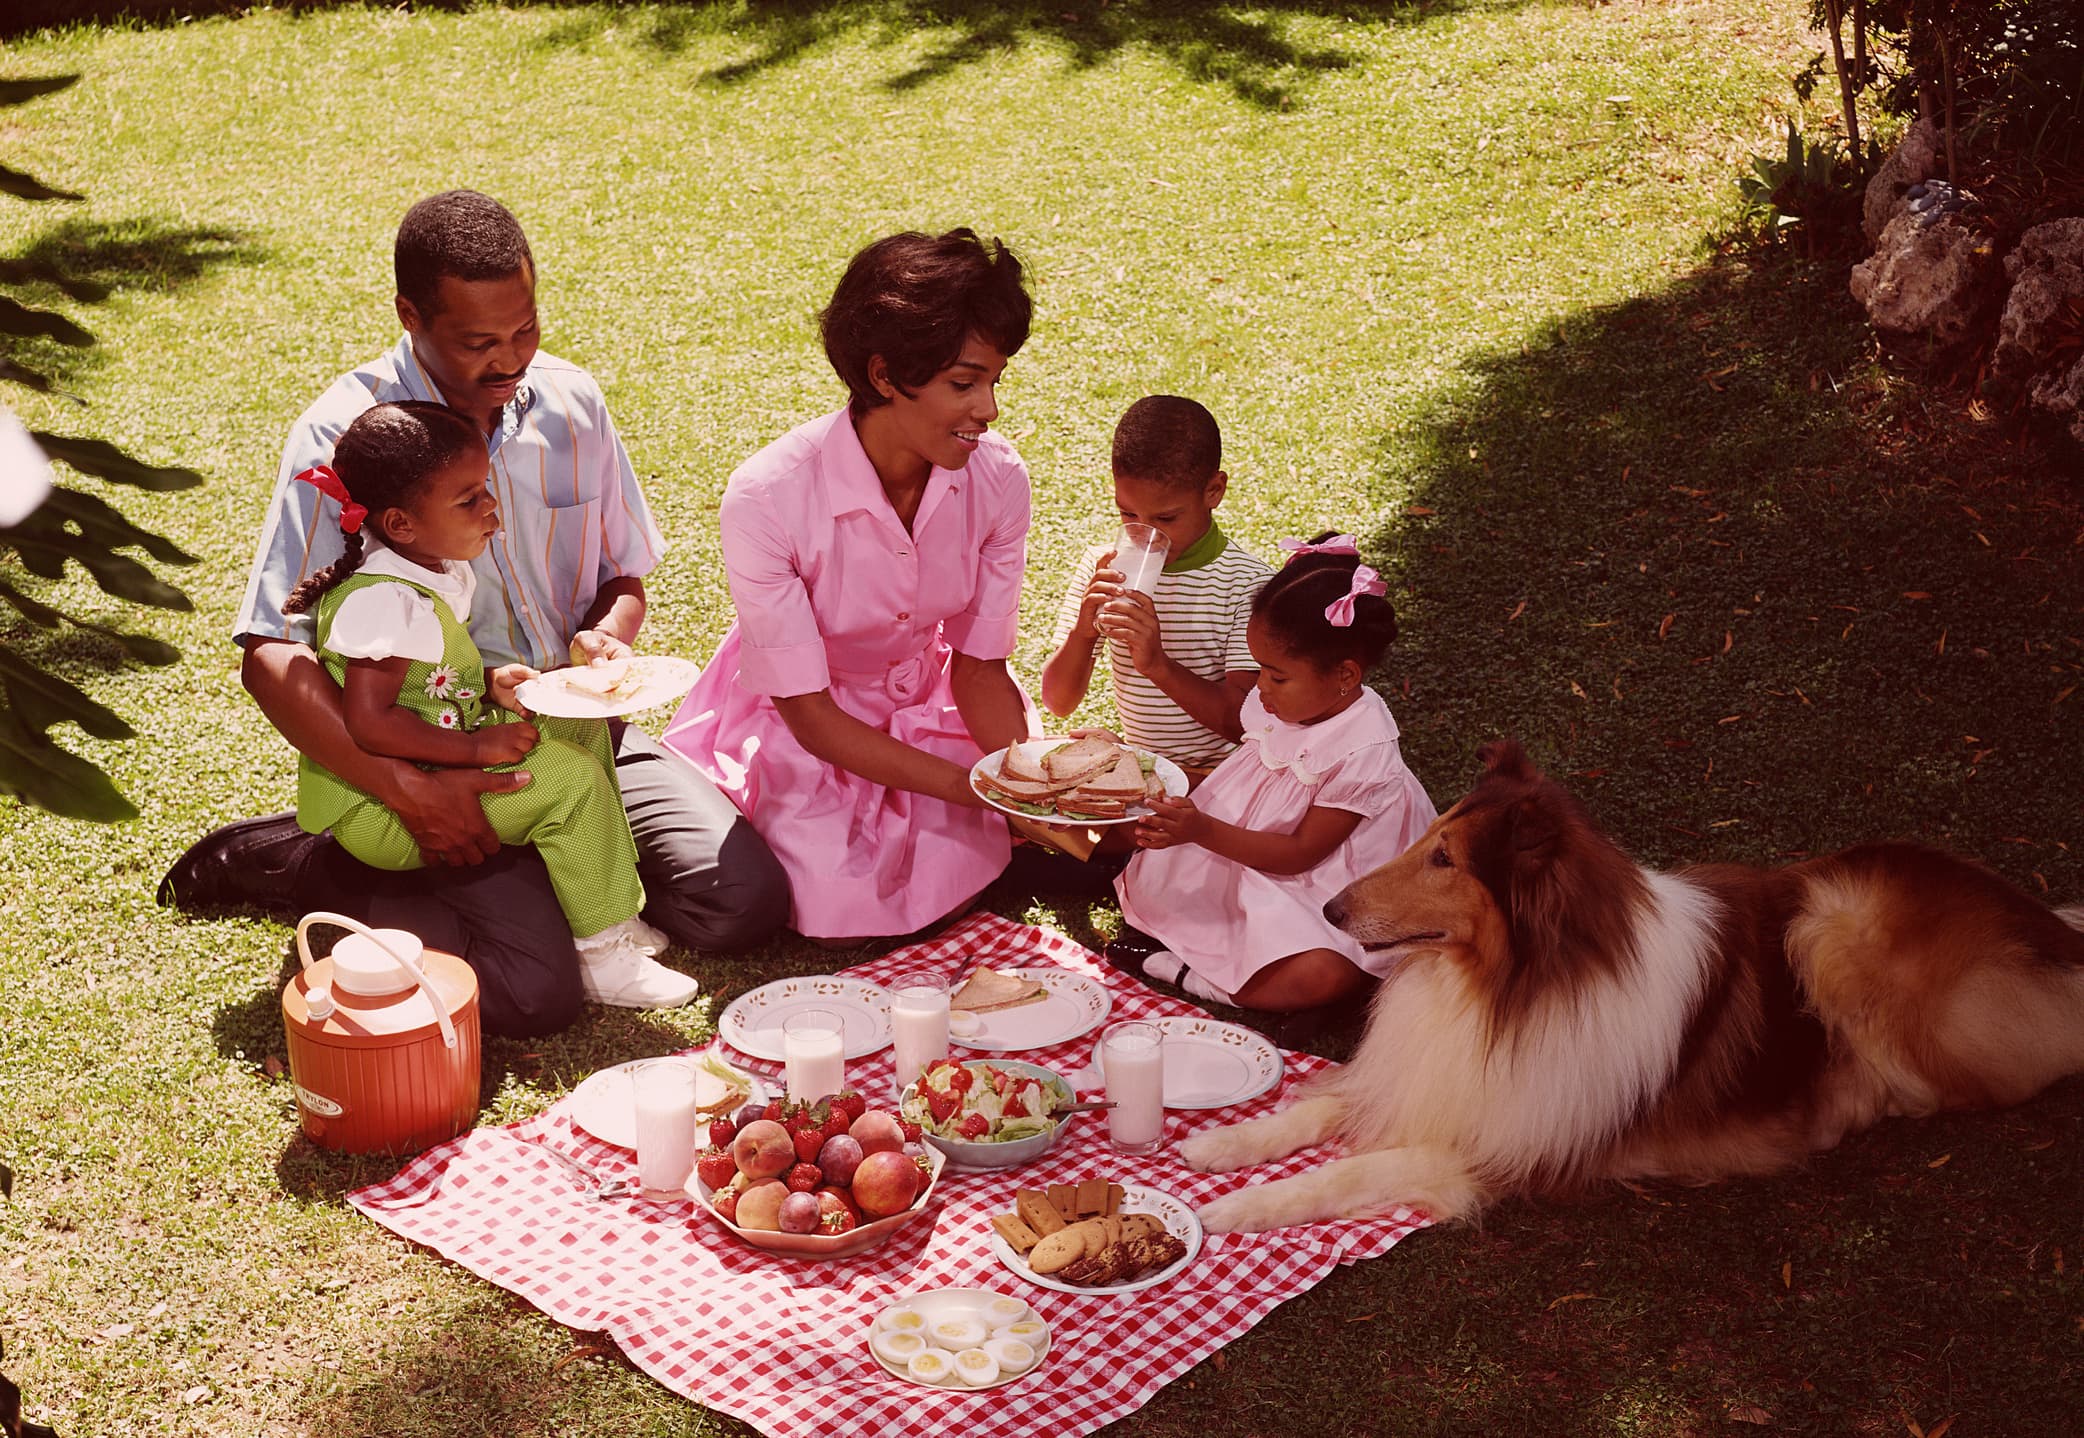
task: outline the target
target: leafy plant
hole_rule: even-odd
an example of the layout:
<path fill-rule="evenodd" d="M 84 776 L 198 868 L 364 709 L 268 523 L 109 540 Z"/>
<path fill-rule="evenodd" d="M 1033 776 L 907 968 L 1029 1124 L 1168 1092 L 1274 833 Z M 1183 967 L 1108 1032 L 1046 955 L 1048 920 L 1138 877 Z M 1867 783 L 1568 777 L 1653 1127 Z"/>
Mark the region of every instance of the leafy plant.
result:
<path fill-rule="evenodd" d="M 1846 143 L 1833 136 L 1808 141 L 1791 118 L 1787 123 L 1784 155 L 1763 154 L 1752 157 L 1752 174 L 1740 178 L 1739 187 L 1748 210 L 1762 218 L 1770 233 L 1812 254 L 1826 252 L 1847 241 L 1857 225 L 1860 199 L 1858 167 L 1845 152 Z"/>
<path fill-rule="evenodd" d="M 191 469 L 147 465 L 107 441 L 38 431 L 21 432 L 1 409 L 0 443 L 24 458 L 10 468 L 9 523 L 0 527 L 0 601 L 32 627 L 53 632 L 69 627 L 113 641 L 129 660 L 161 666 L 179 659 L 179 649 L 149 635 L 126 632 L 80 617 L 48 601 L 48 592 L 75 562 L 109 595 L 127 603 L 178 611 L 193 608 L 185 594 L 125 550 L 138 550 L 163 564 L 190 565 L 196 560 L 171 541 L 133 523 L 97 494 L 51 482 L 48 466 L 35 463 L 37 451 L 84 476 L 150 491 L 180 490 L 203 482 Z M 119 715 L 40 660 L 20 652 L 16 629 L 0 632 L 0 792 L 69 817 L 105 822 L 135 817 L 137 811 L 100 767 L 60 746 L 49 735 L 53 728 L 68 721 L 95 738 L 120 741 L 135 733 Z M 56 392 L 56 380 L 33 358 L 43 343 L 84 350 L 96 343 L 94 335 L 67 317 L 0 290 L 0 379 L 40 392 Z M 17 258 L 0 264 L 0 283 L 19 291 L 51 286 L 79 298 L 97 298 L 45 263 Z M 0 192 L 30 203 L 78 200 L 81 196 L 43 183 L 26 173 L 0 163 Z M 0 81 L 0 108 L 20 105 L 74 84 L 77 74 Z"/>

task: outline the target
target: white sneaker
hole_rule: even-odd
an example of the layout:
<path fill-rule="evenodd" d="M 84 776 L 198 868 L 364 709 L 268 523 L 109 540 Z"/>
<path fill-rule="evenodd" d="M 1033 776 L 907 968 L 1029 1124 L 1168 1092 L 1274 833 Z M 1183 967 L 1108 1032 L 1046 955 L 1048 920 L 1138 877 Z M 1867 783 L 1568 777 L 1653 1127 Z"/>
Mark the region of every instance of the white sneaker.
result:
<path fill-rule="evenodd" d="M 650 924 L 638 916 L 627 921 L 639 948 L 648 954 L 655 957 L 664 953 L 672 946 L 672 940 L 665 932 Z"/>
<path fill-rule="evenodd" d="M 698 980 L 660 964 L 646 952 L 635 935 L 622 924 L 600 934 L 578 941 L 582 985 L 587 998 L 603 1005 L 640 1009 L 677 1007 L 690 1001 L 699 991 Z"/>

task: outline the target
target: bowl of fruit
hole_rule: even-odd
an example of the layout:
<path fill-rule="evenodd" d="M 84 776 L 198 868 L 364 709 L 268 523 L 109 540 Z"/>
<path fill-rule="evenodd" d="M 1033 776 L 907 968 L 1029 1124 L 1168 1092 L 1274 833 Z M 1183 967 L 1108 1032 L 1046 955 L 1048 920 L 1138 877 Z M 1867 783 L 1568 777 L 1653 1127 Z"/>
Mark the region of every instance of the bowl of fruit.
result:
<path fill-rule="evenodd" d="M 1059 1138 L 1069 1117 L 1058 1112 L 1076 1099 L 1068 1083 L 1053 1071 L 1025 1061 L 997 1059 L 964 1061 L 942 1060 L 928 1067 L 919 1082 L 907 1087 L 900 1099 L 899 1117 L 919 1126 L 924 1143 L 960 1169 L 1005 1169 L 1029 1162 L 1047 1152 Z"/>
<path fill-rule="evenodd" d="M 734 1116 L 711 1121 L 708 1147 L 697 1156 L 693 1189 L 700 1206 L 738 1238 L 761 1250 L 802 1258 L 829 1259 L 852 1257 L 878 1246 L 925 1212 L 946 1159 L 921 1143 L 921 1131 L 886 1109 L 872 1109 L 851 1089 L 816 1102 L 747 1107 Z"/>

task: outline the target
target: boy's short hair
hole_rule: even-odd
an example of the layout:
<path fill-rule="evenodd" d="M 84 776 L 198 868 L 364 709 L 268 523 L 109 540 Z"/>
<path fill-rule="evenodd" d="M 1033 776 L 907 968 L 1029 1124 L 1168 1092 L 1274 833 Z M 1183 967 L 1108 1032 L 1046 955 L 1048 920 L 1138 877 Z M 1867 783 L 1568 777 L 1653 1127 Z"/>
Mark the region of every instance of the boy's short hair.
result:
<path fill-rule="evenodd" d="M 474 281 L 503 279 L 525 269 L 533 271 L 532 254 L 518 221 L 503 205 L 488 196 L 469 190 L 451 190 L 420 200 L 409 209 L 400 224 L 394 247 L 394 267 L 397 291 L 425 319 L 439 311 L 439 281 L 448 277 Z"/>
<path fill-rule="evenodd" d="M 1167 395 L 1150 395 L 1133 403 L 1118 422 L 1112 442 L 1112 468 L 1116 475 L 1161 483 L 1171 488 L 1198 489 L 1207 485 L 1221 465 L 1221 434 L 1215 418 L 1203 405 L 1189 398 Z"/>
<path fill-rule="evenodd" d="M 975 334 L 1009 358 L 1024 345 L 1033 315 L 1021 262 L 1001 240 L 982 240 L 969 228 L 956 228 L 934 237 L 920 232 L 902 232 L 873 242 L 854 256 L 819 321 L 829 362 L 849 389 L 851 409 L 858 415 L 889 402 L 873 385 L 868 374 L 872 358 L 883 356 L 891 382 L 909 396 L 957 360 L 965 343 Z"/>

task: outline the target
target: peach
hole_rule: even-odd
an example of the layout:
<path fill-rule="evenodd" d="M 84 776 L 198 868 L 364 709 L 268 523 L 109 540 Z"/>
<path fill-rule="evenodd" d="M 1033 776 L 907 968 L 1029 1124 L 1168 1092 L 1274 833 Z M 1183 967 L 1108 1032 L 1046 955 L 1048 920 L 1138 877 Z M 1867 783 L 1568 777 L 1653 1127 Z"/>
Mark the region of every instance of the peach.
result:
<path fill-rule="evenodd" d="M 782 1205 L 790 1193 L 785 1183 L 776 1178 L 752 1185 L 739 1196 L 735 1221 L 739 1227 L 750 1230 L 779 1231 Z"/>
<path fill-rule="evenodd" d="M 872 1219 L 902 1213 L 912 1206 L 926 1180 L 915 1163 L 894 1149 L 868 1153 L 856 1170 L 851 1190 L 854 1201 L 864 1215 Z M 741 1215 L 745 1200 L 741 1200 Z"/>
<path fill-rule="evenodd" d="M 745 1125 L 734 1137 L 731 1148 L 732 1157 L 741 1172 L 755 1181 L 771 1178 L 783 1173 L 796 1161 L 794 1143 L 787 1130 L 778 1122 L 762 1119 Z"/>
<path fill-rule="evenodd" d="M 860 1146 L 865 1155 L 900 1149 L 904 1142 L 903 1134 L 894 1116 L 887 1111 L 872 1109 L 863 1113 L 849 1128 L 849 1134 Z"/>

